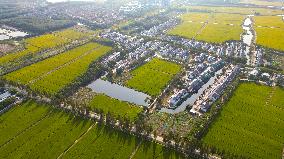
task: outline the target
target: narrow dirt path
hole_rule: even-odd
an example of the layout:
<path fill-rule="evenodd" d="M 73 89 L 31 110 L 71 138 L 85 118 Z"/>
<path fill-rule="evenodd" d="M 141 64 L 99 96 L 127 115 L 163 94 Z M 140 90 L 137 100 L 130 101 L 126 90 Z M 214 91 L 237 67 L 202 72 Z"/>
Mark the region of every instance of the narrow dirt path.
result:
<path fill-rule="evenodd" d="M 61 65 L 50 71 L 32 80 L 27 83 L 27 85 L 30 85 L 38 81 L 39 80 L 40 80 L 52 73 L 58 70 L 71 64 L 75 62 L 81 58 L 100 48 L 102 47 L 100 46 L 98 47 L 97 47 L 87 52 L 86 52 L 83 54 L 67 62 L 62 65 Z"/>
<path fill-rule="evenodd" d="M 81 140 L 85 137 L 84 136 L 97 124 L 94 124 L 90 126 L 87 131 L 82 134 L 79 138 L 74 141 L 74 143 L 61 153 L 57 158 L 58 159 L 63 157 L 61 156 L 63 156 L 73 147 Z"/>
<path fill-rule="evenodd" d="M 194 41 L 196 37 L 201 34 L 203 30 L 204 30 L 206 26 L 209 22 L 212 17 L 214 16 L 213 13 L 211 13 L 207 20 L 206 20 L 202 26 L 196 33 L 193 38 L 192 36 L 192 38 Z"/>
<path fill-rule="evenodd" d="M 276 87 L 273 87 L 272 91 L 269 93 L 269 95 L 266 100 L 265 106 L 268 106 L 272 98 L 275 93 L 276 89 Z"/>
<path fill-rule="evenodd" d="M 142 143 L 142 141 L 140 141 L 140 142 L 130 156 L 129 159 L 132 159 L 140 147 Z"/>

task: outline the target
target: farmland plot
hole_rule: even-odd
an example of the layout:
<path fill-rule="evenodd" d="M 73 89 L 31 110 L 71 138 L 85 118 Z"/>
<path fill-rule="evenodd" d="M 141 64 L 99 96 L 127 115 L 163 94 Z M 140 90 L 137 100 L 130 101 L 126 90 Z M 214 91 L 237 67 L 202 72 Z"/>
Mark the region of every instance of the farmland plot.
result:
<path fill-rule="evenodd" d="M 243 31 L 241 27 L 242 22 L 245 16 L 237 14 L 217 13 L 192 12 L 192 13 L 185 14 L 181 16 L 182 22 L 182 23 L 168 32 L 168 34 L 173 35 L 181 36 L 186 38 L 199 40 L 208 42 L 217 43 L 221 43 L 230 40 L 240 40 L 240 36 Z"/>
<path fill-rule="evenodd" d="M 131 79 L 127 81 L 127 86 L 136 89 L 152 96 L 156 96 L 160 94 L 160 93 L 169 82 L 175 74 L 176 74 L 181 70 L 181 66 L 178 65 L 173 63 L 158 59 L 153 59 L 153 60 L 146 64 L 138 68 L 131 72 L 132 77 Z"/>
<path fill-rule="evenodd" d="M 126 102 L 120 101 L 116 99 L 111 98 L 105 95 L 99 94 L 94 97 L 90 103 L 90 105 L 92 109 L 95 108 L 102 110 L 105 114 L 109 112 L 117 117 L 119 116 L 123 118 L 124 117 L 128 119 L 132 122 L 136 119 L 138 114 L 144 110 L 140 107 L 136 105 L 131 104 Z"/>
<path fill-rule="evenodd" d="M 191 6 L 189 7 L 184 7 L 186 8 L 190 11 L 197 12 L 208 12 L 223 13 L 238 14 L 245 15 L 249 15 L 257 13 L 261 15 L 278 15 L 284 13 L 279 9 L 259 8 L 243 7 L 237 7 L 219 6 Z"/>
<path fill-rule="evenodd" d="M 34 90 L 42 93 L 46 93 L 50 95 L 54 95 L 55 94 L 62 89 L 67 85 L 72 82 L 79 76 L 85 73 L 91 63 L 108 52 L 112 48 L 104 46 L 94 43 L 90 43 L 85 45 L 84 45 L 61 54 L 21 69 L 4 76 L 5 79 L 11 81 L 21 84 L 28 85 Z"/>
<path fill-rule="evenodd" d="M 174 151 L 164 147 L 158 144 L 142 140 L 138 138 L 128 134 L 105 127 L 101 126 L 97 126 L 90 131 L 82 140 L 68 151 L 62 158 L 97 158 L 114 159 L 112 158 L 119 159 L 126 159 L 131 157 L 129 156 L 133 156 L 133 159 L 137 159 L 154 158 L 158 159 L 167 158 L 171 159 L 178 158 L 184 158 L 181 154 L 177 153 Z M 137 149 L 137 151 L 134 150 Z"/>
<path fill-rule="evenodd" d="M 54 109 L 47 111 L 50 107 L 36 104 L 31 101 L 23 105 L 14 108 L 2 116 L 0 117 L 1 121 L 7 126 L 1 128 L 1 138 L 9 136 L 4 142 L 4 145 L 1 141 L 0 154 L 0 158 L 56 158 L 78 138 L 90 127 L 92 123 L 88 121 L 80 119 Z M 20 112 L 26 112 L 25 116 Z M 21 119 L 18 123 L 17 119 Z M 24 125 L 20 124 L 24 122 Z"/>
<path fill-rule="evenodd" d="M 257 39 L 256 43 L 270 48 L 271 48 L 282 51 L 284 51 L 284 23 L 281 16 L 256 16 L 253 18 L 255 23 L 255 28 Z"/>
<path fill-rule="evenodd" d="M 77 60 L 69 65 L 68 65 L 57 70 L 50 74 L 49 74 L 29 86 L 34 90 L 43 93 L 48 93 L 46 94 L 54 95 L 64 88 L 66 86 L 76 80 L 76 78 L 82 75 L 86 72 L 88 68 L 91 63 L 111 50 L 111 48 L 109 47 L 103 46 L 93 51 L 89 54 Z"/>
<path fill-rule="evenodd" d="M 279 88 L 273 88 L 265 86 L 261 86 L 254 84 L 246 83 L 239 86 L 233 96 L 224 107 L 220 115 L 213 124 L 206 135 L 203 139 L 204 144 L 212 147 L 216 147 L 219 152 L 223 151 L 248 158 L 261 158 L 274 159 L 281 158 L 283 147 L 284 135 L 284 117 L 283 100 L 284 90 Z"/>
<path fill-rule="evenodd" d="M 9 54 L 0 58 L 0 65 L 4 66 L 6 64 L 10 62 L 14 62 L 26 56 L 31 56 L 34 54 L 43 50 L 49 49 L 62 46 L 72 42 L 72 41 L 80 39 L 89 37 L 94 33 L 93 31 L 89 31 L 81 32 L 73 28 L 69 28 L 71 29 L 67 29 L 60 31 L 54 32 L 49 34 L 45 34 L 40 36 L 29 38 L 22 41 L 25 45 L 25 49 L 21 51 Z"/>
<path fill-rule="evenodd" d="M 75 40 L 76 40 L 91 36 L 93 32 L 94 31 L 89 31 L 89 33 L 86 33 L 80 32 L 72 28 L 68 29 L 67 29 L 49 34 L 42 35 L 37 37 L 30 38 L 25 40 L 25 42 L 29 44 L 37 47 L 43 49 L 52 48 L 66 44 Z"/>
<path fill-rule="evenodd" d="M 110 158 L 125 159 L 130 158 L 131 154 L 135 158 L 183 158 L 180 154 L 154 143 L 147 142 L 134 136 L 115 129 L 100 125 L 98 125 L 92 121 L 80 118 L 55 109 L 48 105 L 41 105 L 31 101 L 29 101 L 21 105 L 16 106 L 0 117 L 1 127 L 0 131 L 1 135 L 0 140 L 0 158 L 27 158 L 31 159 L 38 158 L 104 158 Z M 136 148 L 138 153 L 136 154 Z"/>
<path fill-rule="evenodd" d="M 170 30 L 169 30 L 168 34 L 172 35 L 176 35 L 191 39 L 195 37 L 205 24 L 204 24 L 208 19 L 209 21 L 210 14 L 206 13 L 191 13 L 187 14 L 183 14 L 181 17 L 182 23 L 174 28 Z"/>

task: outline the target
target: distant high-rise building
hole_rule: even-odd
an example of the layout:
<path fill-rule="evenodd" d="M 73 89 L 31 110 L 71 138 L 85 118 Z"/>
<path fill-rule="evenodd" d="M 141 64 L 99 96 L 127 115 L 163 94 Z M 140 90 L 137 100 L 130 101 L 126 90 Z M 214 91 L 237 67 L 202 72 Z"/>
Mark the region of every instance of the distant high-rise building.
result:
<path fill-rule="evenodd" d="M 153 6 L 161 6 L 166 7 L 170 5 L 170 0 L 139 0 L 142 5 Z"/>

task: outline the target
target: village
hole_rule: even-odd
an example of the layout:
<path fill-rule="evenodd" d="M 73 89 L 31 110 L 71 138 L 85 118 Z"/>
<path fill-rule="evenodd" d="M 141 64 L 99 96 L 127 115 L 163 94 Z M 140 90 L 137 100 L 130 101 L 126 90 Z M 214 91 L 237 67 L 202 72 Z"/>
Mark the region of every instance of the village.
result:
<path fill-rule="evenodd" d="M 64 0 L 56 2 L 43 0 L 35 0 L 11 3 L 6 1 L 0 2 L 0 10 L 7 14 L 0 15 L 0 47 L 0 120 L 2 124 L 0 142 L 0 158 L 79 158 L 83 157 L 98 158 L 204 158 L 208 159 L 245 158 L 254 158 L 261 156 L 268 159 L 279 158 L 283 136 L 278 133 L 283 131 L 283 115 L 284 61 L 282 24 L 284 16 L 277 3 L 273 0 L 265 3 L 272 3 L 278 6 L 270 7 L 236 0 L 215 2 L 203 5 L 204 1 L 137 0 L 123 1 L 106 0 L 101 2 Z"/>
<path fill-rule="evenodd" d="M 100 38 L 111 40 L 117 46 L 118 51 L 105 59 L 103 63 L 113 71 L 109 74 L 115 74 L 115 76 L 110 77 L 109 80 L 123 85 L 123 81 L 116 81 L 117 77 L 117 73 L 123 77 L 125 73 L 131 71 L 154 58 L 160 58 L 169 61 L 181 64 L 185 68 L 185 73 L 179 78 L 183 79 L 179 81 L 182 85 L 171 86 L 171 90 L 166 90 L 157 98 L 164 98 L 159 100 L 167 102 L 153 103 L 149 105 L 160 105 L 154 108 L 162 108 L 161 112 L 176 113 L 184 111 L 188 106 L 191 114 L 201 115 L 209 110 L 211 105 L 220 97 L 226 88 L 236 77 L 240 78 L 240 74 L 249 80 L 258 76 L 263 78 L 258 78 L 262 84 L 270 85 L 282 79 L 284 75 L 278 74 L 271 75 L 275 81 L 271 82 L 270 74 L 266 72 L 244 71 L 243 67 L 254 68 L 264 64 L 263 55 L 265 49 L 256 46 L 254 62 L 248 57 L 247 48 L 245 43 L 238 41 L 230 41 L 223 44 L 217 44 L 194 40 L 194 39 L 189 40 L 181 37 L 167 35 L 166 31 L 179 23 L 175 18 L 141 32 L 140 35 L 128 35 L 111 30 L 107 30 L 100 34 Z M 229 64 L 228 61 L 233 61 L 240 64 Z"/>

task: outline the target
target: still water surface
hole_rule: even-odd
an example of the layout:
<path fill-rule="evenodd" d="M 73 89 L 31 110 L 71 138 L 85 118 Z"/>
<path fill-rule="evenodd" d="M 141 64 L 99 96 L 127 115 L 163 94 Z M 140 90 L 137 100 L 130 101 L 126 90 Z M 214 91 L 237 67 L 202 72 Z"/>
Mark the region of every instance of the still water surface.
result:
<path fill-rule="evenodd" d="M 95 92 L 98 93 L 102 93 L 107 95 L 113 98 L 132 103 L 133 103 L 137 105 L 148 106 L 150 105 L 146 102 L 145 102 L 147 98 L 151 98 L 148 95 L 134 90 L 123 86 L 99 79 L 86 86 L 91 89 Z"/>

